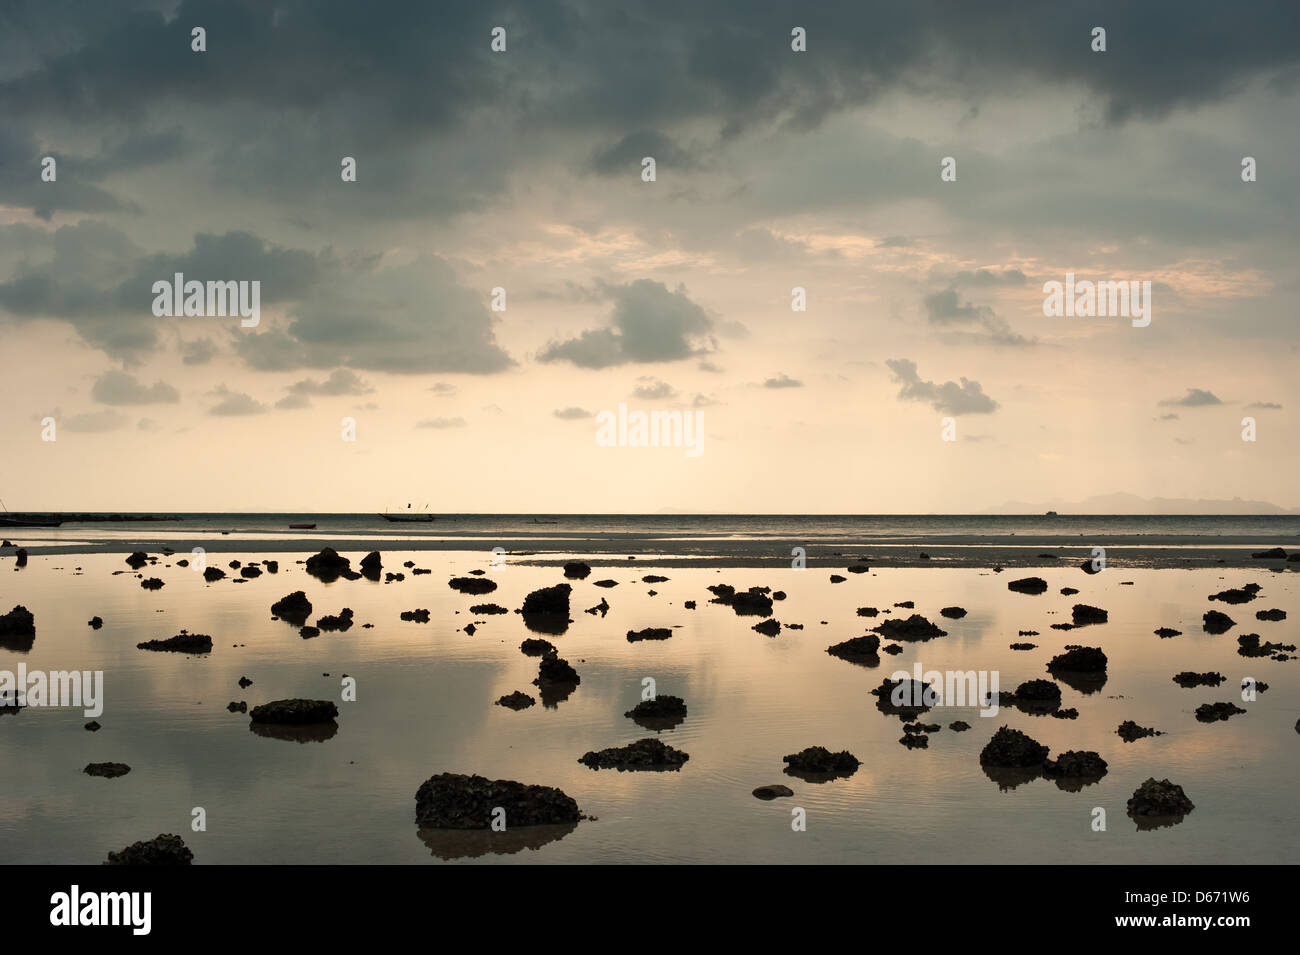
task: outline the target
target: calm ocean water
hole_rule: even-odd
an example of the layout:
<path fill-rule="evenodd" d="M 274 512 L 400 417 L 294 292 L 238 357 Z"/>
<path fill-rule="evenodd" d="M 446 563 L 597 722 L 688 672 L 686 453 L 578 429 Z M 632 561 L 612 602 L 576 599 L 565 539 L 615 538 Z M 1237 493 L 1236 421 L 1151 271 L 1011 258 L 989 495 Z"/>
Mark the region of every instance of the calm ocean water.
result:
<path fill-rule="evenodd" d="M 99 670 L 105 675 L 102 729 L 87 733 L 81 709 L 34 708 L 0 715 L 0 854 L 13 861 L 95 864 L 112 850 L 165 831 L 182 834 L 200 863 L 477 862 L 1299 862 L 1297 723 L 1300 662 L 1239 657 L 1235 634 L 1254 630 L 1270 641 L 1294 642 L 1300 577 L 1274 569 L 1116 570 L 1092 576 L 1070 566 L 1039 570 L 1050 586 L 1040 597 L 1009 592 L 1006 575 L 983 569 L 888 568 L 833 582 L 825 569 L 708 566 L 668 570 L 650 584 L 636 563 L 606 563 L 573 587 L 572 625 L 551 639 L 583 679 L 567 699 L 513 713 L 493 701 L 516 690 L 536 695 L 537 661 L 518 650 L 529 631 L 518 614 L 475 616 L 468 608 L 486 600 L 516 609 L 529 591 L 563 580 L 558 568 L 509 560 L 498 566 L 483 552 L 382 549 L 385 569 L 407 572 L 404 582 L 316 581 L 298 562 L 311 552 L 275 552 L 280 571 L 238 583 L 237 570 L 212 584 L 167 556 L 142 570 L 165 587 L 146 591 L 121 553 L 35 554 L 20 571 L 3 557 L 0 602 L 32 610 L 38 635 L 30 649 L 0 646 L 0 669 Z M 928 749 L 900 746 L 900 720 L 879 712 L 869 691 L 895 670 L 983 670 L 1000 673 L 1001 689 L 1048 676 L 1045 663 L 1069 642 L 1102 646 L 1110 659 L 1105 685 L 1080 689 L 1062 682 L 1062 705 L 1080 711 L 1072 721 L 1007 709 L 988 719 L 969 706 L 938 709 Z M 596 819 L 564 831 L 519 829 L 502 837 L 419 831 L 414 820 L 414 792 L 425 779 L 444 771 L 560 786 Z M 655 735 L 626 717 L 647 678 L 688 703 L 686 721 L 658 735 L 691 756 L 680 772 L 593 771 L 577 763 L 582 753 Z M 1004 722 L 1052 748 L 1096 750 L 1110 766 L 1103 780 L 1075 791 L 1044 778 L 1009 781 L 981 769 L 979 751 Z M 905 600 L 949 633 L 863 667 L 834 658 L 825 649 L 872 626 L 855 608 L 874 605 L 887 615 Z M 253 705 L 290 696 L 339 701 L 338 729 L 297 739 L 258 733 L 231 700 Z M 1181 784 L 1197 808 L 1177 825 L 1142 831 L 1124 814 L 1127 797 L 1149 775 Z M 766 637 L 726 606 L 710 603 L 709 584 L 782 588 L 779 635 Z M 784 775 L 783 756 L 813 745 L 852 751 L 864 764 L 849 778 L 814 784 Z M 308 594 L 315 618 L 352 608 L 356 626 L 310 639 L 270 615 L 271 603 L 299 588 Z M 1230 722 L 1198 723 L 1196 705 L 1237 699 L 1245 675 L 1271 685 Z M 214 649 L 203 655 L 148 652 L 135 644 L 183 630 L 211 634 Z M 1065 632 L 1051 629 L 1078 600 L 1109 610 L 1110 623 Z M 1261 583 L 1259 598 L 1242 607 L 1209 603 L 1207 595 L 1249 581 Z M 498 588 L 482 598 L 455 592 L 447 579 L 480 569 Z M 1228 681 L 1218 688 L 1182 689 L 1170 677 L 1182 670 L 1223 672 Z M 1219 606 L 1240 623 L 1226 636 L 1203 633 L 1200 614 Z M 1130 718 L 1165 734 L 1124 744 L 1115 728 Z M 117 779 L 91 778 L 82 767 L 102 761 L 126 762 L 131 772 Z M 761 803 L 749 791 L 772 782 L 790 785 L 795 797 Z M 647 627 L 674 628 L 665 641 L 628 642 L 625 633 Z M 220 567 L 268 556 L 251 549 L 221 555 Z M 1011 651 L 1021 630 L 1036 630 L 1034 651 Z M 1283 608 L 1286 622 L 1257 621 L 1256 608 Z M 355 703 L 340 699 L 344 674 L 358 681 Z M 401 610 L 429 609 L 429 624 L 402 621 Z M 790 828 L 794 807 L 806 810 L 807 831 Z M 943 619 L 940 607 L 966 607 L 962 620 Z M 204 832 L 190 829 L 196 807 L 207 814 Z M 1098 806 L 1107 812 L 1106 832 L 1091 828 Z M 1183 635 L 1161 640 L 1156 627 L 1176 627 Z M 973 725 L 966 733 L 947 728 L 957 718 Z M 606 615 L 583 613 L 605 598 Z M 432 572 L 415 577 L 405 561 Z"/>
<path fill-rule="evenodd" d="M 57 542 L 214 534 L 224 530 L 240 536 L 301 537 L 303 533 L 290 531 L 289 524 L 317 524 L 316 533 L 349 537 L 472 538 L 550 539 L 583 538 L 683 540 L 799 540 L 848 543 L 953 541 L 970 542 L 1003 540 L 1015 536 L 1036 539 L 1070 541 L 1119 538 L 1169 540 L 1300 541 L 1300 515 L 1228 516 L 1197 516 L 1013 515 L 582 515 L 438 514 L 431 523 L 392 523 L 375 514 L 246 513 L 196 513 L 175 515 L 177 519 L 158 522 L 69 522 L 60 528 L 0 528 L 5 537 L 35 542 Z"/>

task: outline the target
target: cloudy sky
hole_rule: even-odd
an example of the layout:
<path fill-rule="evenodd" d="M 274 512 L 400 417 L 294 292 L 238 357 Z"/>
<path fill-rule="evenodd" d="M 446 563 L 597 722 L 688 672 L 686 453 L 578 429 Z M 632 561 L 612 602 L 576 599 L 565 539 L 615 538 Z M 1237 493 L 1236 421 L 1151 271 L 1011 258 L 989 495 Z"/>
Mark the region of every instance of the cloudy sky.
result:
<path fill-rule="evenodd" d="M 1285 2 L 993 3 L 550 2 L 13 2 L 0 6 L 0 338 L 3 342 L 0 495 L 12 510 L 375 510 L 415 501 L 437 511 L 959 512 L 1116 492 L 1168 498 L 1251 498 L 1297 507 L 1300 133 L 1300 8 Z M 155 317 L 151 286 L 180 272 L 188 279 L 261 282 L 260 324 L 219 316 Z M 1044 282 L 1078 278 L 1152 282 L 1152 319 L 1044 316 Z M 699 413 L 704 450 L 598 446 L 597 413 L 627 408 Z M 1257 182 L 1242 182 L 1242 158 L 1255 158 Z M 792 311 L 792 288 L 806 288 L 807 311 Z M 356 159 L 356 182 L 342 181 L 343 157 Z M 806 30 L 806 52 L 791 50 L 794 27 Z M 1242 441 L 1244 417 L 1255 418 L 1257 441 Z M 940 178 L 944 157 L 955 159 L 956 181 Z M 505 28 L 505 52 L 492 50 L 493 28 Z M 1093 28 L 1105 28 L 1106 52 L 1094 52 Z M 643 157 L 655 157 L 655 181 L 643 181 Z M 55 158 L 56 180 L 42 180 L 43 158 Z"/>

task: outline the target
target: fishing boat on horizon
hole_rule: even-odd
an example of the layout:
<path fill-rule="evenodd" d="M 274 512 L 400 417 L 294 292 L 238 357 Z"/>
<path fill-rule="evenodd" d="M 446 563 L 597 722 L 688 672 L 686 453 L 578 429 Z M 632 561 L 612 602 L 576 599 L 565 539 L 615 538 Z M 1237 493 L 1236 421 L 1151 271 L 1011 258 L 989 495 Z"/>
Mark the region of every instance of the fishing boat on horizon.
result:
<path fill-rule="evenodd" d="M 5 527 L 59 527 L 64 522 L 60 520 L 28 520 L 10 516 L 8 509 L 0 498 L 0 506 L 4 512 L 0 517 L 0 526 Z"/>
<path fill-rule="evenodd" d="M 411 505 L 409 502 L 407 506 L 408 511 L 404 512 L 390 513 L 386 511 L 379 515 L 388 521 L 393 522 L 426 523 L 435 521 L 435 516 L 423 510 L 419 511 L 410 511 Z"/>

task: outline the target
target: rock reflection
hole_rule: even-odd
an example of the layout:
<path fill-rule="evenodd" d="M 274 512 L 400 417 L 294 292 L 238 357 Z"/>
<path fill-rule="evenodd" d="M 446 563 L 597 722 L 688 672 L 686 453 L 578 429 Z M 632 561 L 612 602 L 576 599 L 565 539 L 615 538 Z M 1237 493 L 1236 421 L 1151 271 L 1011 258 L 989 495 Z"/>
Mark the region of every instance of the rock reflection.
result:
<path fill-rule="evenodd" d="M 562 839 L 578 827 L 576 822 L 513 828 L 500 832 L 485 829 L 465 830 L 422 828 L 417 830 L 420 840 L 427 846 L 434 857 L 445 860 L 482 857 L 488 855 L 511 855 L 526 850 L 538 850 L 548 844 Z"/>

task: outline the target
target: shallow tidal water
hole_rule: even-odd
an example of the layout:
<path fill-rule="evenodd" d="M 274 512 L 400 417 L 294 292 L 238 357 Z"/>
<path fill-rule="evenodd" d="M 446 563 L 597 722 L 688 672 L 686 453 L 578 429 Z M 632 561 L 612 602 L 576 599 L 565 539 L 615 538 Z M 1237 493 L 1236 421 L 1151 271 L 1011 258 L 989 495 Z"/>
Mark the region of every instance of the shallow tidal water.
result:
<path fill-rule="evenodd" d="M 490 565 L 490 553 L 384 551 L 385 570 L 406 572 L 404 582 L 317 581 L 298 563 L 307 553 L 208 555 L 212 563 L 278 558 L 279 574 L 209 583 L 168 556 L 142 570 L 167 584 L 146 592 L 118 554 L 37 555 L 20 571 L 6 558 L 0 570 L 0 612 L 22 603 L 35 614 L 37 638 L 29 653 L 0 648 L 0 669 L 105 671 L 103 729 L 91 734 L 81 710 L 30 707 L 0 717 L 0 853 L 11 863 L 99 863 L 110 851 L 166 831 L 182 835 L 198 863 L 661 862 L 776 863 L 1300 863 L 1300 734 L 1300 662 L 1239 657 L 1236 635 L 1252 632 L 1279 644 L 1297 642 L 1298 575 L 1260 570 L 1109 570 L 1091 578 L 1074 567 L 1033 570 L 1050 584 L 1041 597 L 1009 592 L 1011 574 L 972 569 L 885 568 L 832 584 L 827 569 L 656 568 L 651 561 L 590 557 L 594 573 L 573 585 L 572 624 L 564 635 L 531 634 L 518 614 L 474 617 L 472 603 L 519 607 L 526 593 L 564 580 L 559 566 Z M 900 746 L 901 720 L 878 712 L 871 690 L 896 670 L 997 670 L 1002 691 L 1046 674 L 1049 658 L 1072 643 L 1103 647 L 1110 660 L 1104 687 L 1086 695 L 1062 683 L 1062 706 L 1080 710 L 1072 722 L 1008 709 L 983 718 L 974 707 L 933 709 L 921 721 L 943 724 L 924 750 Z M 417 831 L 414 792 L 438 772 L 469 773 L 561 787 L 594 819 L 571 828 L 456 835 Z M 980 750 L 1003 723 L 1022 730 L 1053 750 L 1096 749 L 1110 765 L 1102 781 L 1070 793 L 1044 777 L 1003 789 L 979 765 Z M 592 771 L 576 762 L 583 753 L 655 735 L 622 715 L 638 702 L 645 676 L 690 707 L 685 722 L 659 736 L 691 757 L 679 772 Z M 357 702 L 342 702 L 335 736 L 302 742 L 255 734 L 246 714 L 227 712 L 226 703 L 299 697 L 338 700 L 344 673 L 357 680 Z M 865 668 L 830 656 L 825 649 L 881 622 L 855 616 L 860 605 L 884 609 L 905 600 L 949 633 Z M 514 713 L 493 701 L 517 689 L 534 696 L 538 661 L 519 652 L 520 640 L 535 635 L 553 641 L 583 679 L 567 700 Z M 1180 784 L 1197 807 L 1176 825 L 1141 832 L 1125 813 L 1125 802 L 1148 775 Z M 773 639 L 750 629 L 758 620 L 709 601 L 714 583 L 787 591 L 773 614 L 786 627 Z M 782 756 L 813 745 L 852 751 L 864 764 L 849 778 L 817 784 L 784 775 Z M 319 615 L 354 609 L 354 628 L 305 640 L 294 626 L 271 619 L 270 604 L 301 588 Z M 213 635 L 213 653 L 198 655 L 141 651 L 135 643 L 182 630 Z M 1108 624 L 1056 632 L 1077 601 L 1108 609 Z M 446 580 L 482 568 L 500 588 L 482 597 L 453 592 Z M 1252 581 L 1263 586 L 1258 599 L 1238 607 L 1209 602 L 1206 595 Z M 1229 680 L 1217 688 L 1181 689 L 1170 678 L 1182 670 L 1223 672 Z M 1233 700 L 1249 712 L 1205 725 L 1192 715 L 1198 704 Z M 1220 637 L 1203 633 L 1200 615 L 1211 608 L 1227 612 L 1238 625 Z M 128 763 L 131 772 L 115 780 L 86 776 L 82 767 L 101 760 Z M 1125 744 L 1114 730 L 1126 718 L 1167 734 Z M 625 633 L 647 627 L 675 627 L 668 641 L 628 643 Z M 763 803 L 750 790 L 770 782 L 790 785 L 795 797 Z M 1245 675 L 1270 684 L 1255 702 L 1242 703 L 1238 686 Z M 428 608 L 429 624 L 400 621 L 400 611 Z M 1287 610 L 1287 622 L 1257 621 L 1255 610 Z M 192 808 L 206 810 L 207 831 L 191 831 Z M 1107 810 L 1107 831 L 1092 831 L 1094 806 Z M 791 830 L 794 807 L 806 809 L 807 830 Z M 582 612 L 605 597 L 611 606 L 605 617 Z M 939 617 L 950 604 L 968 609 L 960 621 Z M 1167 640 L 1151 632 L 1162 625 L 1184 631 Z M 1039 644 L 1032 652 L 1008 649 L 1019 639 Z M 957 718 L 974 727 L 961 734 L 947 728 Z M 641 583 L 647 572 L 668 576 L 664 583 Z M 433 572 L 413 577 L 406 559 Z"/>

